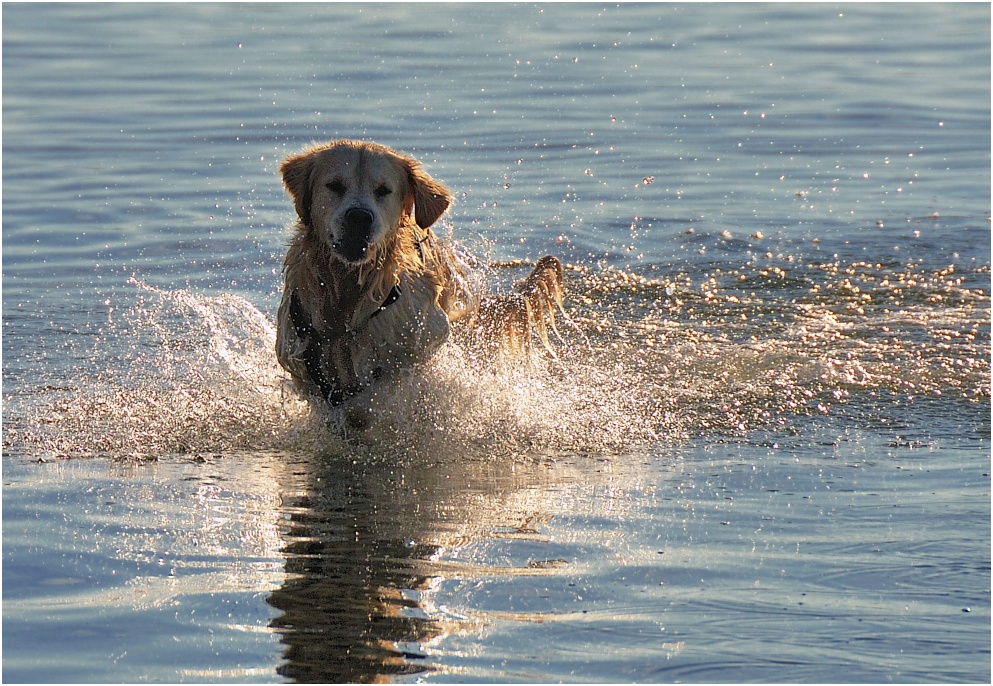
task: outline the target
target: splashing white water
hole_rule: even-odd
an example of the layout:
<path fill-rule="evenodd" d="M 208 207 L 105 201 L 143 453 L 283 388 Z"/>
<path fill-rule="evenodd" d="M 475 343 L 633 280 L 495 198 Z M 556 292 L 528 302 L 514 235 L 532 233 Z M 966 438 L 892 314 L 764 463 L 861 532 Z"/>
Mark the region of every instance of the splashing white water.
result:
<path fill-rule="evenodd" d="M 165 291 L 138 282 L 139 300 L 105 337 L 114 350 L 94 350 L 70 383 L 53 383 L 5 401 L 5 448 L 29 454 L 142 456 L 233 451 L 357 451 L 368 456 L 409 454 L 472 456 L 616 452 L 642 442 L 700 434 L 739 435 L 761 426 L 787 425 L 795 416 L 839 411 L 858 393 L 873 408 L 880 398 L 946 397 L 954 403 L 989 403 L 988 296 L 983 291 L 945 290 L 939 307 L 924 311 L 918 299 L 902 305 L 909 292 L 878 312 L 852 310 L 866 300 L 835 284 L 831 301 L 805 286 L 784 296 L 779 285 L 757 298 L 754 292 L 721 292 L 710 278 L 697 290 L 667 279 L 655 280 L 615 271 L 574 268 L 570 276 L 571 317 L 581 330 L 566 333 L 552 358 L 539 345 L 532 356 L 486 364 L 453 340 L 444 346 L 429 364 L 406 371 L 360 398 L 372 421 L 365 431 L 346 430 L 335 412 L 328 415 L 294 392 L 273 351 L 275 328 L 263 313 L 239 295 L 205 297 L 185 290 Z M 744 274 L 750 285 L 762 272 Z M 890 291 L 872 293 L 879 300 Z"/>
<path fill-rule="evenodd" d="M 562 362 L 535 357 L 496 362 L 481 371 L 480 362 L 453 342 L 446 345 L 430 364 L 406 371 L 363 399 L 374 423 L 366 431 L 342 431 L 343 421 L 298 395 L 273 354 L 275 328 L 268 318 L 246 299 L 236 295 L 205 297 L 183 290 L 166 291 L 135 281 L 143 294 L 118 328 L 118 337 L 129 337 L 128 354 L 95 373 L 81 373 L 73 386 L 37 396 L 22 419 L 14 422 L 5 443 L 29 446 L 32 451 L 65 457 L 104 454 L 139 458 L 171 453 L 310 449 L 322 451 L 374 447 L 377 452 L 454 451 L 486 455 L 562 449 L 602 450 L 620 438 L 600 403 L 588 404 L 585 412 L 576 412 L 591 388 L 578 388 Z M 587 374 L 582 385 L 598 382 Z M 627 426 L 624 442 L 631 440 Z"/>

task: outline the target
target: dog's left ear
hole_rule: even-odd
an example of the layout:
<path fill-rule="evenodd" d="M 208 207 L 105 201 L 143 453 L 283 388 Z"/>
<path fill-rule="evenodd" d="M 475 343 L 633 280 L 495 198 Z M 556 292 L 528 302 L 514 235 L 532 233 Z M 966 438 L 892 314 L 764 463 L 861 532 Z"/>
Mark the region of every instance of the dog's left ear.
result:
<path fill-rule="evenodd" d="M 426 229 L 435 223 L 448 208 L 453 200 L 449 190 L 431 177 L 415 164 L 408 167 L 408 177 L 414 202 L 414 218 L 419 227 Z"/>
<path fill-rule="evenodd" d="M 317 150 L 310 150 L 287 157 L 281 165 L 280 170 L 285 187 L 293 199 L 296 211 L 303 224 L 309 226 L 311 222 L 311 210 L 312 200 L 311 177 L 316 160 Z"/>

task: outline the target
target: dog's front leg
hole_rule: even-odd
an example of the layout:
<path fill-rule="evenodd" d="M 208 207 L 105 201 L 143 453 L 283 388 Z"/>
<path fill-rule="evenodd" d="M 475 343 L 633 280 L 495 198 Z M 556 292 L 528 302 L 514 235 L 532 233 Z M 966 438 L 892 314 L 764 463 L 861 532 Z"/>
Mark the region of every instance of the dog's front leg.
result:
<path fill-rule="evenodd" d="M 356 373 L 350 343 L 352 336 L 348 332 L 327 341 L 323 346 L 322 365 L 326 377 L 335 380 L 334 387 L 325 399 L 332 405 L 337 405 L 360 391 L 360 382 Z"/>

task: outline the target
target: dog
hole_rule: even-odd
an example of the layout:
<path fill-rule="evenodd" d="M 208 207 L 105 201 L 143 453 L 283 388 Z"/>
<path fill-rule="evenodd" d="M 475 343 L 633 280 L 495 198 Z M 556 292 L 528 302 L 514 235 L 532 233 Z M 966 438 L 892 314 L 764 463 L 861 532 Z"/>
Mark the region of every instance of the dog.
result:
<path fill-rule="evenodd" d="M 387 376 L 430 359 L 460 326 L 460 338 L 483 358 L 491 359 L 505 352 L 528 350 L 534 336 L 554 355 L 546 332 L 549 324 L 555 331 L 554 307 L 563 312 L 563 268 L 557 257 L 543 256 L 515 291 L 505 295 L 479 293 L 468 260 L 430 229 L 453 203 L 449 189 L 428 175 L 416 159 L 376 143 L 338 139 L 288 156 L 280 166 L 283 183 L 293 202 L 297 218 L 283 266 L 284 288 L 277 315 L 276 354 L 280 365 L 289 372 L 298 390 L 335 408 Z"/>

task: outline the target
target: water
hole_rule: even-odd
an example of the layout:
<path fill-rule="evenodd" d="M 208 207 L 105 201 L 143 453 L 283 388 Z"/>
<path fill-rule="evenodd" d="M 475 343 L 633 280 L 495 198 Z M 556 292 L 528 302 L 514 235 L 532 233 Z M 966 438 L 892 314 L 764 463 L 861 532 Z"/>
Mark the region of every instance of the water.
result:
<path fill-rule="evenodd" d="M 404 681 L 980 681 L 990 679 L 990 13 L 986 5 L 700 6 L 8 6 L 3 23 L 3 674 L 5 681 Z M 568 314 L 555 359 L 481 371 L 458 345 L 388 389 L 368 433 L 342 436 L 326 427 L 290 392 L 271 352 L 281 259 L 293 210 L 276 176 L 281 158 L 315 139 L 372 139 L 410 152 L 457 194 L 442 231 L 483 258 L 483 276 L 497 290 L 527 272 L 521 261 L 552 252 L 567 262 Z"/>

